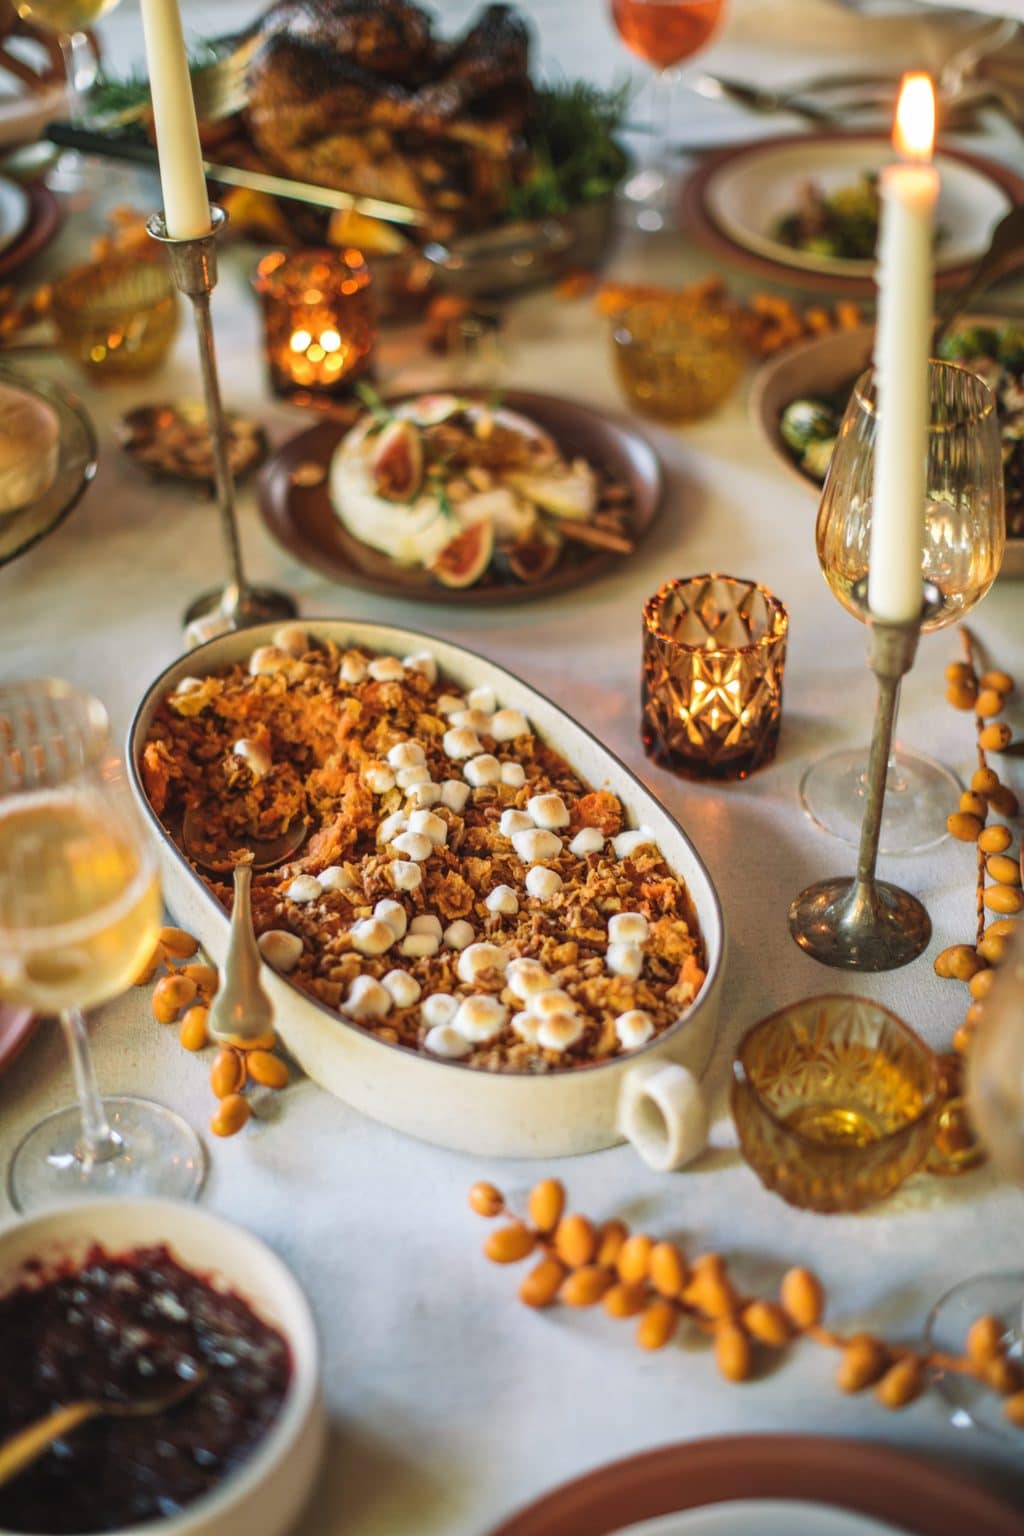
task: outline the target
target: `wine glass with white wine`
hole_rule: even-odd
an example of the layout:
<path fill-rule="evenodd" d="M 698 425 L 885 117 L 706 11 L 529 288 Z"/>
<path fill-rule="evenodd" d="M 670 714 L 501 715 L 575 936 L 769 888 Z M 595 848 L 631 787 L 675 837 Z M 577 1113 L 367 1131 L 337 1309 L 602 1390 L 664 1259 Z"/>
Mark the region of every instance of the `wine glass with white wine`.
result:
<path fill-rule="evenodd" d="M 196 1134 L 175 1112 L 147 1100 L 127 1096 L 99 1097 L 82 1010 L 107 1002 L 124 991 L 155 949 L 163 912 L 155 858 L 111 743 L 106 712 L 99 701 L 63 682 L 50 679 L 0 685 L 0 999 L 60 1018 L 72 1062 L 79 1103 L 50 1115 L 28 1132 L 15 1152 L 8 1170 L 8 1191 L 14 1208 L 25 1213 L 73 1199 L 100 1196 L 196 1197 L 205 1175 L 205 1155 Z"/>
<path fill-rule="evenodd" d="M 118 4 L 120 0 L 13 0 L 14 7 L 21 18 L 56 36 L 64 63 L 68 117 L 74 126 L 86 123 L 88 98 L 98 74 L 98 55 L 89 34 L 91 27 Z M 57 173 L 50 182 L 68 193 L 81 188 L 85 183 L 80 156 L 74 151 L 63 151 Z"/>
<path fill-rule="evenodd" d="M 925 616 L 922 629 L 926 634 L 958 622 L 984 597 L 998 574 L 1006 544 L 1002 457 L 995 399 L 985 382 L 968 370 L 947 361 L 930 362 L 930 416 L 927 441 L 926 496 L 921 519 L 921 567 L 923 579 L 938 589 L 939 607 Z M 817 522 L 818 561 L 830 589 L 847 611 L 863 622 L 866 616 L 855 595 L 869 568 L 878 413 L 874 370 L 866 371 L 857 382 L 848 403 L 822 495 Z M 953 774 L 935 760 L 897 745 L 890 758 L 880 845 L 884 853 L 919 851 L 945 837 L 947 812 L 956 807 L 961 787 Z M 866 751 L 857 748 L 837 750 L 811 764 L 799 789 L 805 811 L 825 830 L 855 847 L 859 841 L 867 792 Z"/>

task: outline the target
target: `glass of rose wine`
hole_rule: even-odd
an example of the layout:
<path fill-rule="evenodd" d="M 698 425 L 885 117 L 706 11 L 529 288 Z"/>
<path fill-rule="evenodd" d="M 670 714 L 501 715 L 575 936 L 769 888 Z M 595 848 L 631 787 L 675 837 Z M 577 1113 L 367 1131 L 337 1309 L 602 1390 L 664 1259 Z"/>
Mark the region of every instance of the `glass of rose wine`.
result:
<path fill-rule="evenodd" d="M 0 685 L 0 1000 L 59 1017 L 71 1058 L 79 1104 L 53 1113 L 29 1131 L 16 1150 L 8 1170 L 8 1193 L 15 1208 L 24 1213 L 73 1199 L 106 1196 L 196 1197 L 205 1175 L 205 1155 L 196 1134 L 177 1114 L 147 1099 L 99 1096 L 82 1011 L 122 994 L 155 949 L 163 912 L 155 859 L 111 744 L 106 713 L 99 701 L 56 679 Z"/>
<path fill-rule="evenodd" d="M 678 178 L 672 173 L 670 133 L 675 125 L 675 105 L 679 78 L 678 65 L 705 47 L 717 28 L 725 10 L 725 0 L 610 0 L 612 20 L 624 44 L 654 69 L 652 94 L 652 133 L 647 151 L 623 190 L 639 228 L 654 231 L 663 227 L 669 219 Z"/>

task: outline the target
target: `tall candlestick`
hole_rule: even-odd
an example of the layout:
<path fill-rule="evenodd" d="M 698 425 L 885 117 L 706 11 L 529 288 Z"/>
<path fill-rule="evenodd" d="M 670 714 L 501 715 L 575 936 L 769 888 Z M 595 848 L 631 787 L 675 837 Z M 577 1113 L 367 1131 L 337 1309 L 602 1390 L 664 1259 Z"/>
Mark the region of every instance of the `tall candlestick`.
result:
<path fill-rule="evenodd" d="M 141 6 L 167 234 L 171 239 L 191 239 L 210 234 L 211 218 L 186 50 L 177 0 L 141 0 Z"/>
<path fill-rule="evenodd" d="M 881 171 L 881 219 L 878 274 L 879 302 L 875 349 L 879 417 L 874 476 L 868 593 L 869 613 L 887 622 L 905 623 L 919 616 L 922 598 L 922 555 L 925 518 L 925 475 L 927 435 L 929 426 L 928 365 L 932 321 L 934 216 L 939 187 L 938 171 L 929 163 L 934 141 L 935 111 L 934 91 L 928 75 L 905 75 L 897 108 L 894 144 L 906 159 Z"/>

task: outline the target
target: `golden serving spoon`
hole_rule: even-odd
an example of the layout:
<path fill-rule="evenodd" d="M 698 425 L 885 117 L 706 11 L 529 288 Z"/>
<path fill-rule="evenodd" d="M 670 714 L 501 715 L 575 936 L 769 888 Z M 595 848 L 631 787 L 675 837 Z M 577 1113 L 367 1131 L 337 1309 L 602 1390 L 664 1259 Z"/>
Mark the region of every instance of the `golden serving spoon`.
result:
<path fill-rule="evenodd" d="M 56 1440 L 63 1438 L 83 1424 L 99 1417 L 124 1418 L 142 1418 L 168 1410 L 182 1403 L 206 1381 L 206 1371 L 200 1370 L 192 1380 L 180 1382 L 172 1389 L 157 1397 L 125 1402 L 97 1399 L 89 1399 L 65 1405 L 17 1432 L 0 1445 L 0 1487 L 12 1480 L 42 1456 Z"/>

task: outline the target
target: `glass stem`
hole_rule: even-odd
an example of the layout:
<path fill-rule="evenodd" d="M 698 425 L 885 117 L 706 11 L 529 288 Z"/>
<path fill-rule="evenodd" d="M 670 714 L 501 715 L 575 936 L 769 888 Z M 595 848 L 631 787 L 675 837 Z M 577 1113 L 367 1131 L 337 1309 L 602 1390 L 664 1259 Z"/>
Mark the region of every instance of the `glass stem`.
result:
<path fill-rule="evenodd" d="M 80 128 L 86 124 L 88 95 L 95 82 L 98 70 L 95 51 L 86 33 L 80 30 L 70 33 L 61 33 L 59 40 L 66 73 L 68 107 L 71 123 Z"/>
<path fill-rule="evenodd" d="M 670 168 L 671 140 L 673 125 L 673 111 L 679 74 L 675 68 L 667 68 L 655 72 L 652 89 L 652 122 L 653 130 L 650 152 L 646 162 L 649 168 L 661 171 L 667 180 Z"/>
<path fill-rule="evenodd" d="M 896 756 L 896 746 L 894 733 L 890 749 L 888 759 L 886 783 L 886 792 L 899 794 L 905 792 L 907 787 L 906 782 L 900 771 Z M 897 723 L 902 684 L 902 679 L 896 686 L 894 705 L 894 714 L 893 733 Z"/>
<path fill-rule="evenodd" d="M 87 1168 L 121 1155 L 124 1149 L 123 1139 L 110 1128 L 96 1080 L 84 1017 L 78 1008 L 61 1011 L 60 1020 L 71 1059 L 77 1097 L 81 1115 L 81 1137 L 76 1149 L 78 1160 Z"/>

